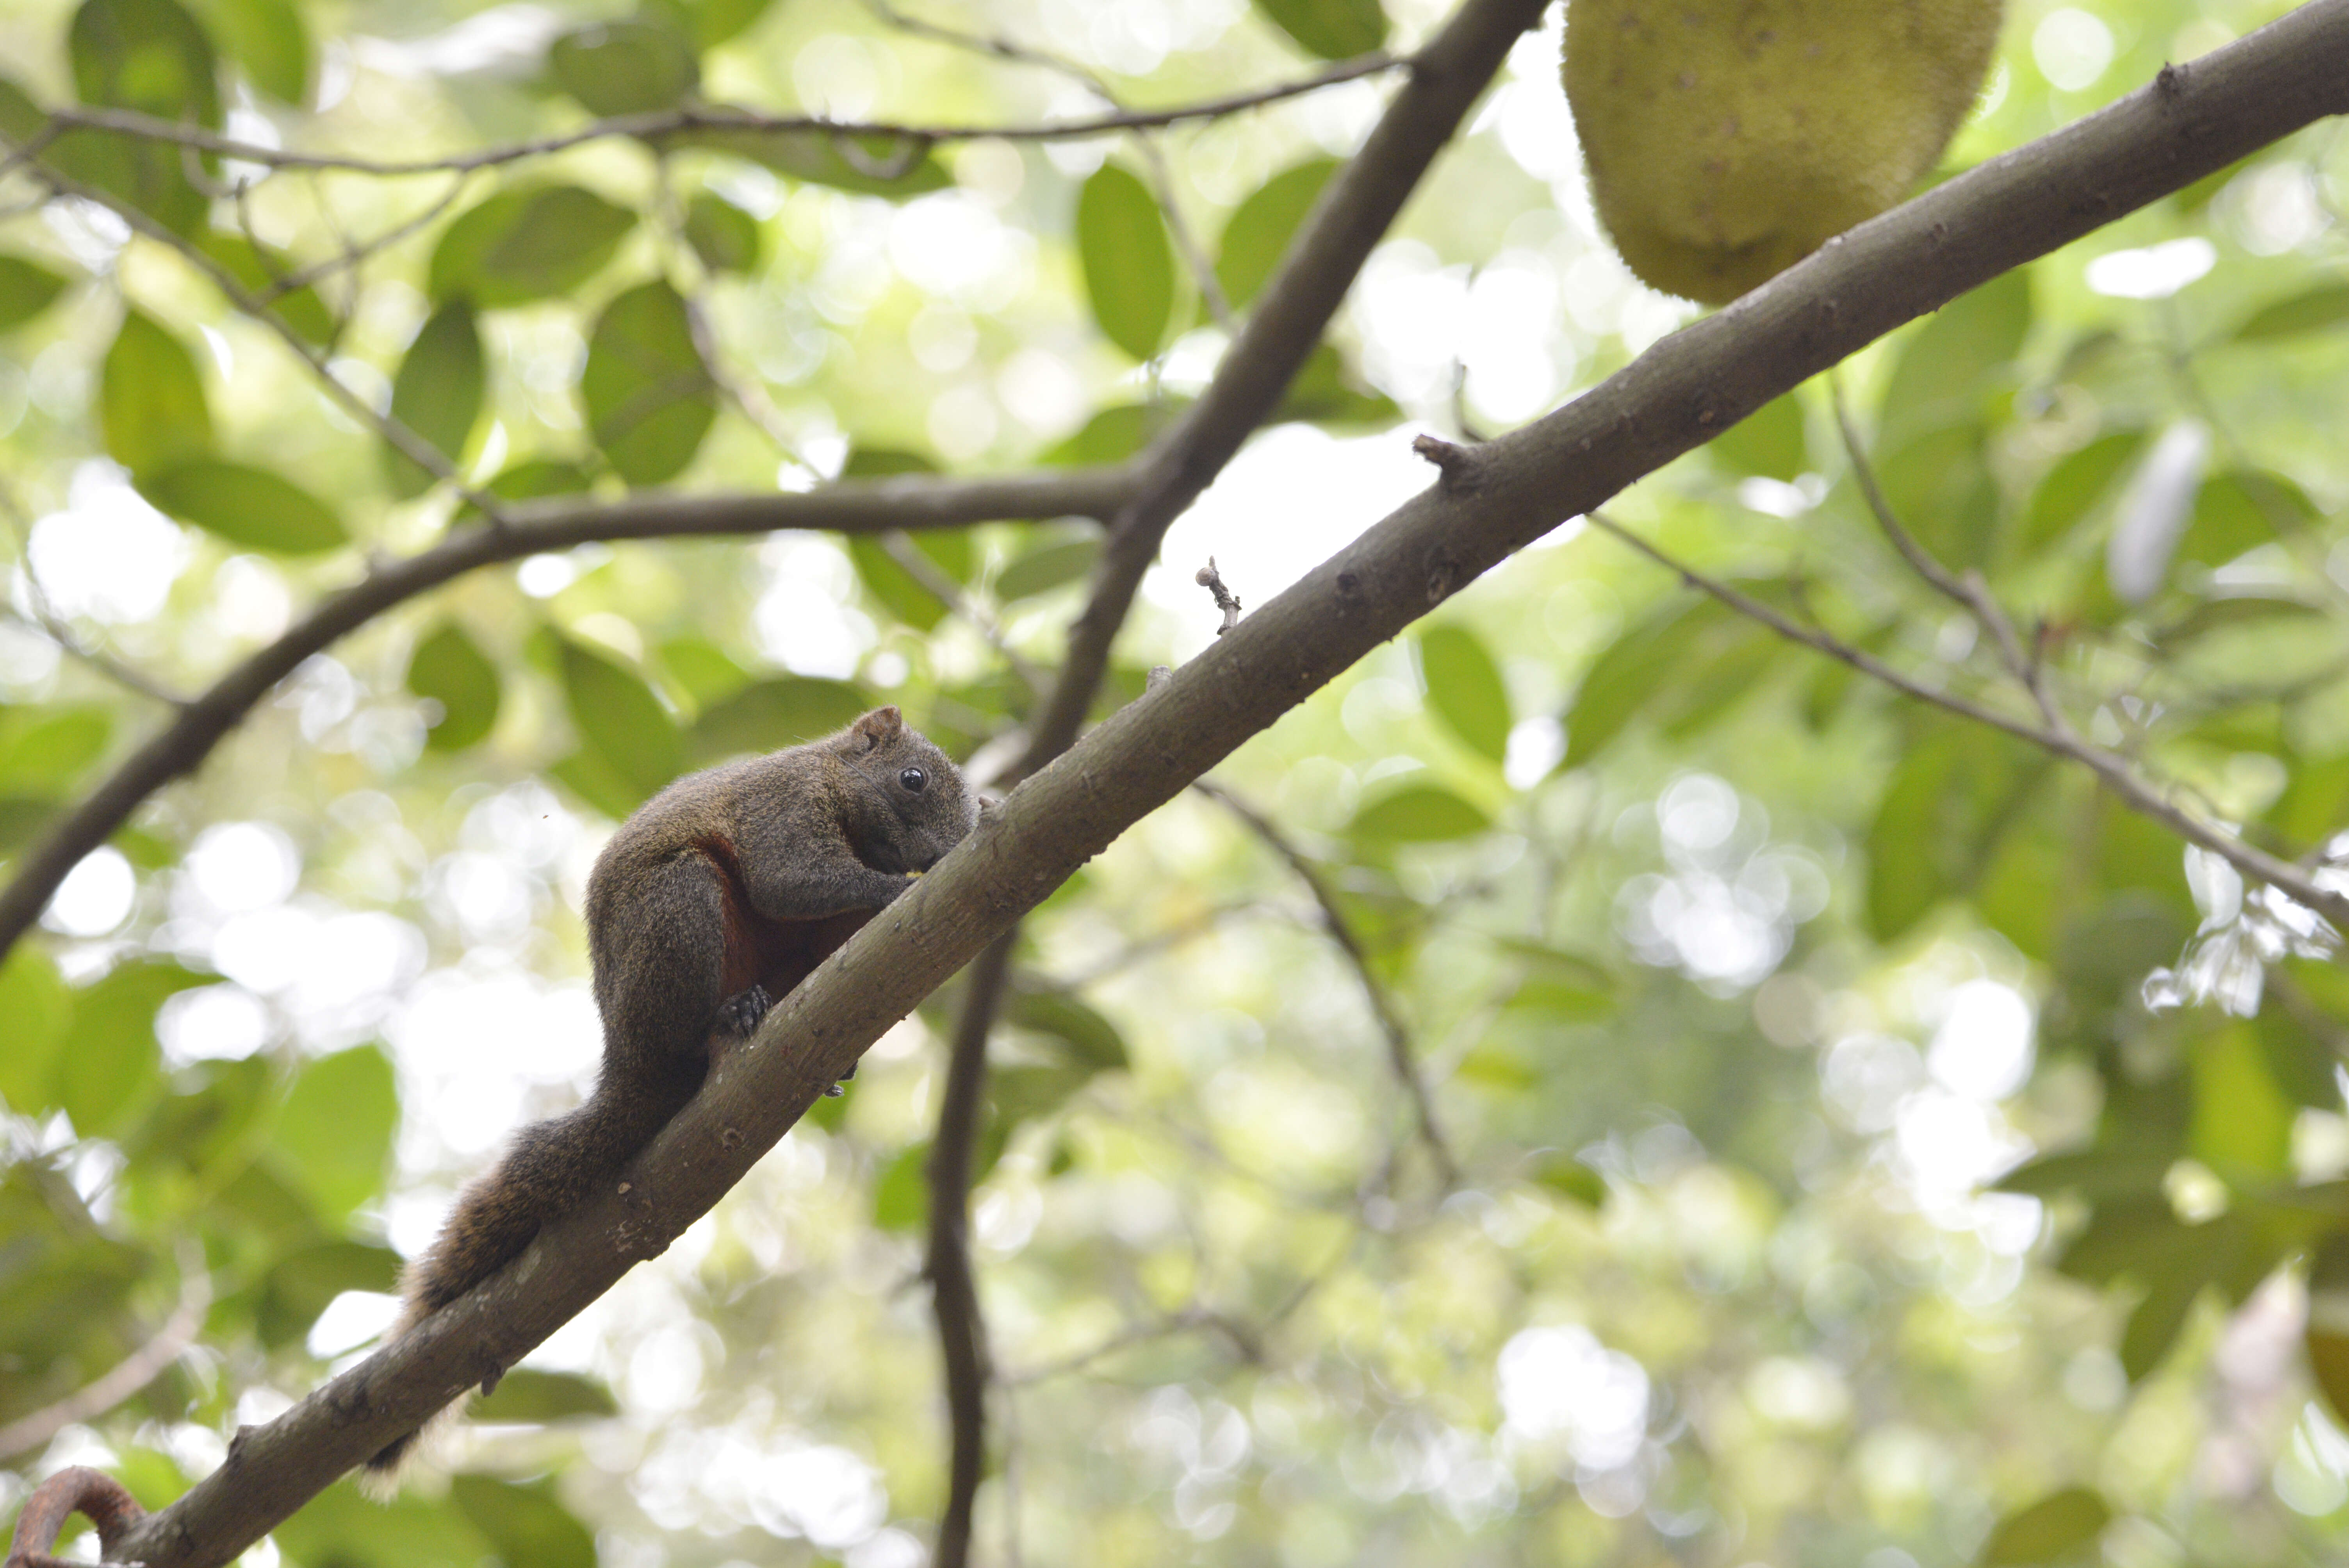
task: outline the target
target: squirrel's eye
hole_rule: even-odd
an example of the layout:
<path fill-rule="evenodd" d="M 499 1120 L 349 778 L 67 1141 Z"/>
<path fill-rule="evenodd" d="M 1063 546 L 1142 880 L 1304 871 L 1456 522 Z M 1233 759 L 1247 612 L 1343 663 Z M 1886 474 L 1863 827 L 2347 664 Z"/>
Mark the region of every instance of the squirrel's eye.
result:
<path fill-rule="evenodd" d="M 926 785 L 926 775 L 920 768 L 908 768 L 900 772 L 899 780 L 902 786 L 910 791 L 920 792 Z"/>

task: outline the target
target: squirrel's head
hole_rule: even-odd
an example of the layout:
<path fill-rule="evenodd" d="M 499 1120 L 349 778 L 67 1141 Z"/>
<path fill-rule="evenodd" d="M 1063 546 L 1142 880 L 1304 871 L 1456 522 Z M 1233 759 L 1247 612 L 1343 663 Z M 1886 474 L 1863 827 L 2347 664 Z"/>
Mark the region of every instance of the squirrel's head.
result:
<path fill-rule="evenodd" d="M 860 792 L 874 809 L 866 823 L 865 841 L 857 845 L 861 858 L 883 870 L 910 872 L 926 871 L 966 836 L 977 820 L 980 802 L 967 787 L 957 768 L 935 744 L 905 724 L 897 707 L 889 705 L 865 713 L 835 738 L 835 750 L 873 789 Z M 888 810 L 879 810 L 879 800 L 886 800 Z"/>

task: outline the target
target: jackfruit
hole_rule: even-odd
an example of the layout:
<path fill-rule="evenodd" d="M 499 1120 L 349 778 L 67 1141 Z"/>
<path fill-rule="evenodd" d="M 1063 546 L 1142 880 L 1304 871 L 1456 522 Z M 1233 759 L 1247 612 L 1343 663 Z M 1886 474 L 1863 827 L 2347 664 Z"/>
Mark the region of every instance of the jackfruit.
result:
<path fill-rule="evenodd" d="M 1711 304 L 1724 304 L 1776 274 L 1836 234 L 1903 200 L 1940 153 L 1977 98 L 2002 20 L 1998 0 L 1568 0 L 1563 75 L 1598 212 L 1630 270 L 1652 287 Z"/>

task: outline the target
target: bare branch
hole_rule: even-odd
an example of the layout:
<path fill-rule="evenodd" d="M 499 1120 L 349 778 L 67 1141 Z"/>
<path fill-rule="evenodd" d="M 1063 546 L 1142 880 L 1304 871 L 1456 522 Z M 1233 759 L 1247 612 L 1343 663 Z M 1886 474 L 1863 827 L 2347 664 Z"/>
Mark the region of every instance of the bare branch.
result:
<path fill-rule="evenodd" d="M 930 1281 L 941 1340 L 951 1433 L 948 1500 L 942 1513 L 934 1559 L 939 1568 L 964 1568 L 968 1559 L 978 1491 L 985 1471 L 986 1401 L 992 1369 L 968 1241 L 968 1196 L 986 1088 L 988 1043 L 1007 982 L 1017 928 L 994 940 L 969 967 L 968 992 L 948 1060 L 939 1120 L 926 1169 L 931 1193 L 926 1274 Z"/>
<path fill-rule="evenodd" d="M 515 504 L 505 527 L 468 529 L 416 555 L 377 565 L 359 583 L 328 598 L 275 641 L 254 654 L 185 707 L 174 720 L 129 757 L 22 861 L 0 901 L 0 954 L 33 923 L 67 873 L 109 836 L 153 790 L 192 770 L 269 691 L 302 662 L 391 607 L 479 568 L 595 541 L 759 534 L 780 529 L 822 530 L 853 533 L 963 526 L 980 521 L 1074 515 L 1099 517 L 1114 512 L 1137 482 L 1126 469 L 1095 469 L 977 480 L 915 476 L 842 483 L 810 492 L 751 496 L 640 495 L 615 503 L 567 500 Z"/>
<path fill-rule="evenodd" d="M 1312 894 L 1326 931 L 1354 970 L 1385 1041 L 1391 1068 L 1412 1107 L 1417 1132 L 1437 1171 L 1440 1186 L 1447 1191 L 1458 1183 L 1461 1171 L 1444 1136 L 1430 1091 L 1418 1068 L 1411 1037 L 1387 988 L 1371 965 L 1368 953 L 1319 867 L 1268 818 L 1224 785 L 1202 779 L 1192 789 L 1222 805 L 1286 861 Z"/>
<path fill-rule="evenodd" d="M 486 1367 L 509 1366 L 707 1212 L 881 1035 L 1109 842 L 1359 659 L 1502 560 L 1902 323 L 2349 104 L 2349 0 L 2316 0 L 2068 128 L 1980 166 L 1848 233 L 1728 308 L 1663 339 L 1598 388 L 1476 450 L 1474 467 L 1409 500 L 1014 790 L 966 841 L 772 1009 L 756 1037 L 716 1064 L 701 1091 L 611 1183 L 544 1229 L 520 1258 L 389 1347 L 340 1374 L 273 1422 L 249 1430 L 222 1467 L 130 1532 L 122 1554 L 154 1568 L 210 1568 L 229 1560 L 350 1467 L 479 1381 Z M 1219 421 L 1257 406 L 1235 392 L 1207 417 Z"/>
<path fill-rule="evenodd" d="M 120 1568 L 118 1551 L 130 1528 L 148 1515 L 129 1491 L 112 1478 L 89 1467 L 72 1466 L 59 1471 L 36 1488 L 20 1512 L 5 1568 L 91 1568 L 88 1564 L 54 1556 L 49 1552 L 67 1518 L 76 1511 L 87 1515 L 98 1529 L 103 1560 L 95 1568 Z"/>
<path fill-rule="evenodd" d="M 1380 51 L 1337 63 L 1297 80 L 1164 108 L 1124 110 L 1061 122 L 1019 126 L 920 126 L 899 123 L 841 121 L 803 115 L 774 115 L 740 108 L 702 105 L 599 119 L 574 130 L 435 159 L 386 160 L 343 154 L 293 151 L 253 143 L 124 109 L 86 106 L 53 109 L 41 128 L 0 164 L 0 175 L 35 160 L 60 135 L 75 129 L 103 131 L 145 140 L 174 144 L 277 170 L 343 171 L 388 178 L 469 172 L 549 156 L 602 139 L 631 138 L 656 143 L 710 131 L 782 137 L 819 136 L 895 141 L 923 146 L 980 139 L 1038 142 L 1077 139 L 1229 116 L 1392 69 L 1406 62 Z"/>

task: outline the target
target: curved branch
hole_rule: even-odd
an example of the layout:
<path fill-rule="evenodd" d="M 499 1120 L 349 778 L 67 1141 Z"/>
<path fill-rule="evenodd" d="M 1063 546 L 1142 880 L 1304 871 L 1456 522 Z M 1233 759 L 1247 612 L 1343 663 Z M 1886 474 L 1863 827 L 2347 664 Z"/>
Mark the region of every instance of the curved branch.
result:
<path fill-rule="evenodd" d="M 349 172 L 386 178 L 472 171 L 551 155 L 601 139 L 627 138 L 656 141 L 712 130 L 783 137 L 811 135 L 892 140 L 919 146 L 981 139 L 1040 142 L 1073 139 L 1228 116 L 1389 70 L 1405 62 L 1381 51 L 1341 61 L 1294 81 L 1160 109 L 1124 110 L 1061 122 L 1024 126 L 919 126 L 897 123 L 842 121 L 804 115 L 776 115 L 726 106 L 702 105 L 599 119 L 578 129 L 433 160 L 384 160 L 341 154 L 287 151 L 129 110 L 93 106 L 53 109 L 39 129 L 0 166 L 0 174 L 30 160 L 69 130 L 98 131 L 170 144 L 274 169 Z"/>
<path fill-rule="evenodd" d="M 1005 987 L 1017 929 L 993 941 L 969 967 L 966 1002 L 952 1042 L 939 1119 L 926 1171 L 931 1191 L 926 1274 L 931 1284 L 942 1348 L 951 1436 L 948 1498 L 938 1526 L 936 1568 L 965 1568 L 986 1456 L 986 1400 L 992 1371 L 968 1237 L 968 1197 L 985 1099 L 988 1043 Z"/>
<path fill-rule="evenodd" d="M 89 1564 L 53 1556 L 49 1552 L 67 1518 L 78 1511 L 90 1519 L 98 1532 L 103 1560 L 96 1568 L 110 1568 L 116 1558 L 116 1550 L 131 1526 L 146 1517 L 144 1510 L 117 1480 L 94 1469 L 74 1465 L 59 1471 L 36 1488 L 19 1514 L 5 1568 L 92 1568 Z"/>
<path fill-rule="evenodd" d="M 309 657 L 385 611 L 471 570 L 591 542 L 673 537 L 756 534 L 784 528 L 859 533 L 953 527 L 990 521 L 1113 513 L 1135 483 L 1127 469 L 1093 469 L 996 479 L 902 478 L 844 482 L 813 491 L 761 496 L 636 496 L 616 503 L 566 501 L 515 504 L 505 526 L 471 528 L 422 552 L 372 569 L 362 581 L 330 597 L 271 645 L 252 655 L 192 701 L 73 810 L 20 866 L 0 899 L 0 955 L 29 928 L 75 863 L 102 844 L 156 789 L 195 769 L 274 686 Z"/>
<path fill-rule="evenodd" d="M 1849 233 L 1729 308 L 1665 338 L 1597 389 L 1481 449 L 1022 784 L 950 855 L 773 1009 L 755 1037 L 718 1063 L 698 1095 L 614 1181 L 543 1231 L 518 1260 L 384 1351 L 348 1369 L 235 1447 L 221 1469 L 130 1532 L 123 1553 L 156 1568 L 207 1568 L 226 1562 L 360 1460 L 541 1341 L 709 1209 L 884 1032 L 1112 840 L 1362 656 L 1503 559 L 1898 325 L 2324 116 L 2349 109 L 2349 0 L 2317 0 L 2073 126 L 1973 170 Z"/>

